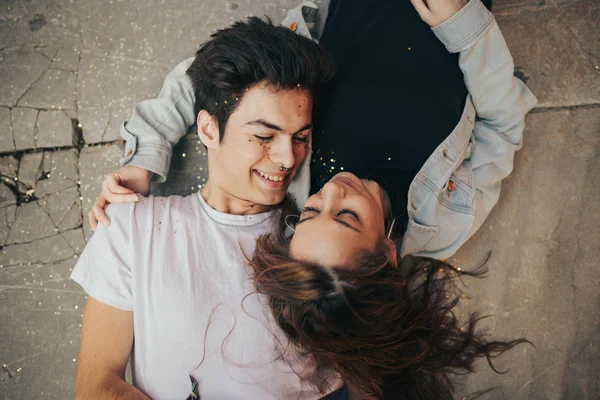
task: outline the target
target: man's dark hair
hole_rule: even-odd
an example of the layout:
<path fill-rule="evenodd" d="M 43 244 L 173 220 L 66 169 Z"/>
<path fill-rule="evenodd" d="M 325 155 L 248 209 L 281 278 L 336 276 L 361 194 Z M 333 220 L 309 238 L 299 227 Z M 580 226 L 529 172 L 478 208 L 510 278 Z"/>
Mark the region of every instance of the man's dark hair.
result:
<path fill-rule="evenodd" d="M 219 127 L 220 139 L 222 141 L 228 119 L 241 100 L 245 90 L 261 82 L 267 82 L 274 90 L 287 90 L 299 87 L 307 89 L 312 96 L 315 105 L 315 96 L 320 87 L 332 77 L 334 70 L 333 58 L 317 44 L 309 39 L 296 34 L 286 27 L 273 25 L 270 19 L 263 20 L 257 17 L 251 17 L 246 21 L 239 21 L 227 28 L 219 30 L 197 51 L 195 59 L 187 71 L 194 90 L 196 116 L 203 109 L 215 117 Z"/>

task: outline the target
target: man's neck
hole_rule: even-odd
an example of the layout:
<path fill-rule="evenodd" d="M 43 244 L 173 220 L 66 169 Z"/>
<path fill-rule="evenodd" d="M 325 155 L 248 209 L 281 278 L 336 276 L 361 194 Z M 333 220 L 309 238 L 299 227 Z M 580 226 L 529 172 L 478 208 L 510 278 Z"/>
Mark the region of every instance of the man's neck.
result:
<path fill-rule="evenodd" d="M 200 192 L 200 193 L 208 205 L 219 212 L 235 215 L 249 215 L 256 214 L 272 210 L 275 206 L 271 206 L 259 204 L 234 196 L 230 193 L 215 185 L 211 185 L 209 180 Z"/>

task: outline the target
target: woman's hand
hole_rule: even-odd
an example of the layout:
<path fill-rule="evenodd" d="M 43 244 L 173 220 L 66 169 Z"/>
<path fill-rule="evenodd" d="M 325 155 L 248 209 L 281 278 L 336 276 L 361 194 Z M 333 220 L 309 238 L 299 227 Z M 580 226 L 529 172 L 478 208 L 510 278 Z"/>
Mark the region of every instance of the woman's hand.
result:
<path fill-rule="evenodd" d="M 135 193 L 148 194 L 150 189 L 150 184 L 153 173 L 142 168 L 131 166 L 126 166 L 107 175 L 102 184 L 102 190 L 92 209 L 88 214 L 88 217 L 92 230 L 96 229 L 98 222 L 110 227 L 110 219 L 106 216 L 105 211 L 106 206 L 111 203 L 135 202 L 139 199 Z"/>
<path fill-rule="evenodd" d="M 422 20 L 432 27 L 434 27 L 442 23 L 450 18 L 455 14 L 462 9 L 462 8 L 469 0 L 411 0 L 411 2 L 420 16 Z"/>

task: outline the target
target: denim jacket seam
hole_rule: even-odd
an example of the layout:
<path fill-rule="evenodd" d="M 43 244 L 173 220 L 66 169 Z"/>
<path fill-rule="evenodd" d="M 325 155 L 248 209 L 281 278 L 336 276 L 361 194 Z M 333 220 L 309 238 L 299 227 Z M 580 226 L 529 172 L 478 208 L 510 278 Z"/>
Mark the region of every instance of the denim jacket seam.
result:
<path fill-rule="evenodd" d="M 429 226 L 420 224 L 413 219 L 415 218 L 410 217 L 407 229 L 416 229 L 421 231 L 432 232 L 431 237 L 424 243 L 411 253 L 412 254 L 417 253 L 423 250 L 437 237 L 440 232 L 439 227 L 435 226 Z M 403 245 L 402 243 L 401 250 L 402 250 Z M 404 252 L 403 255 L 407 255 Z"/>
<path fill-rule="evenodd" d="M 451 53 L 457 53 L 467 48 L 473 43 L 477 42 L 480 38 L 484 36 L 485 32 L 493 26 L 494 19 L 492 15 L 477 31 L 460 42 L 450 47 L 448 50 Z"/>
<path fill-rule="evenodd" d="M 446 199 L 442 195 L 445 189 L 443 189 L 436 193 L 436 197 L 440 204 L 451 210 L 463 213 L 464 214 L 470 214 L 474 215 L 474 209 L 473 205 L 457 205 Z M 459 185 L 465 189 L 469 194 L 469 199 L 472 203 L 475 189 L 470 187 L 460 180 L 461 179 L 456 178 L 455 184 Z"/>
<path fill-rule="evenodd" d="M 153 129 L 157 130 L 162 126 L 163 126 L 165 122 L 170 116 L 177 108 L 176 106 L 177 106 L 182 99 L 186 96 L 190 94 L 190 92 L 193 92 L 193 88 L 191 86 L 175 100 L 173 105 L 165 116 Z"/>
<path fill-rule="evenodd" d="M 520 146 L 523 138 L 522 137 L 516 142 L 504 132 L 514 129 L 514 126 L 512 126 L 503 131 L 495 131 L 495 135 L 496 134 L 504 140 L 511 145 L 516 146 Z M 477 121 L 481 124 L 485 124 L 481 119 Z M 475 130 L 474 135 L 477 140 L 477 130 Z M 524 121 L 520 121 L 521 124 Z"/>
<path fill-rule="evenodd" d="M 455 20 L 459 18 L 464 14 L 468 12 L 474 5 L 475 1 L 471 0 L 466 4 L 456 13 L 450 17 L 446 20 L 435 26 L 431 28 L 434 32 L 442 30 L 448 26 L 454 23 Z"/>
<path fill-rule="evenodd" d="M 475 215 L 475 212 L 474 207 L 468 206 L 458 205 L 454 204 L 447 200 L 442 197 L 441 194 L 443 192 L 439 192 L 436 196 L 438 200 L 440 205 L 452 211 L 468 215 Z"/>
<path fill-rule="evenodd" d="M 167 152 L 171 153 L 172 149 L 172 148 L 169 144 L 165 145 L 164 143 L 157 142 L 159 143 L 149 143 L 147 142 L 142 144 L 138 143 L 137 150 L 142 149 L 156 149 Z"/>
<path fill-rule="evenodd" d="M 493 14 L 489 13 L 486 19 L 483 21 L 481 26 L 472 34 L 455 44 L 450 44 L 447 48 L 450 53 L 454 53 L 462 51 L 472 43 L 477 41 L 493 23 L 494 19 Z M 439 25 L 431 28 L 434 33 L 443 35 L 446 28 L 456 23 L 456 21 L 465 14 L 467 14 L 474 6 L 475 8 L 478 1 L 474 0 L 470 0 L 460 11 Z"/>

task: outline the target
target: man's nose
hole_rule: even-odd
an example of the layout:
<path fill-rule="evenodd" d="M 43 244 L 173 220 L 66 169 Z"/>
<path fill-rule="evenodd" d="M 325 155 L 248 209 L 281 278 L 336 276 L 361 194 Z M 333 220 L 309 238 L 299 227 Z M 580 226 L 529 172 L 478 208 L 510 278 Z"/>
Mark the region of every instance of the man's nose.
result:
<path fill-rule="evenodd" d="M 271 145 L 270 153 L 270 157 L 271 161 L 284 167 L 289 168 L 293 167 L 295 164 L 295 157 L 294 153 L 293 148 L 292 138 L 285 135 L 280 135 L 282 136 Z"/>

